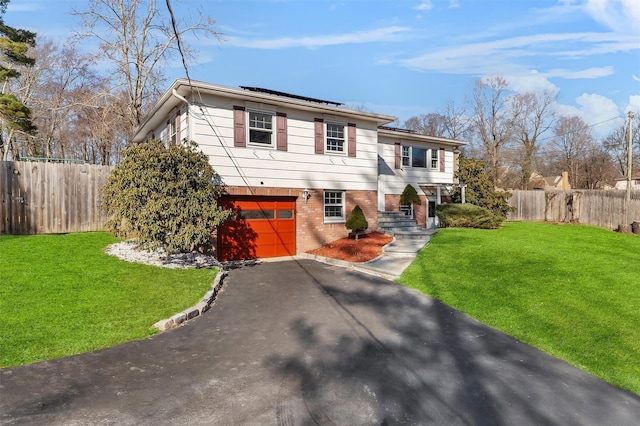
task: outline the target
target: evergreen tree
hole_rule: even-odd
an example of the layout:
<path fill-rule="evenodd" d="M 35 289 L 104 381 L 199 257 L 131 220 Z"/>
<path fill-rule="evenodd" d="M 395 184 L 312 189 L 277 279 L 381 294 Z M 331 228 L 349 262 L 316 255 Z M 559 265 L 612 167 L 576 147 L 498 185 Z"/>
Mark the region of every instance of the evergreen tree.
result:
<path fill-rule="evenodd" d="M 346 228 L 353 231 L 356 236 L 356 241 L 358 238 L 358 234 L 368 228 L 368 223 L 364 214 L 359 205 L 356 205 L 350 214 L 345 224 Z"/>
<path fill-rule="evenodd" d="M 402 193 L 399 201 L 401 205 L 408 205 L 412 204 L 421 205 L 421 201 L 419 197 L 415 188 L 411 184 L 407 184 Z"/>
<path fill-rule="evenodd" d="M 7 26 L 4 22 L 3 16 L 10 0 L 0 0 L 0 82 L 2 86 L 0 93 L 0 118 L 3 127 L 0 136 L 0 152 L 5 161 L 9 153 L 11 140 L 15 131 L 31 134 L 35 133 L 36 129 L 31 120 L 31 110 L 15 94 L 6 92 L 9 81 L 18 78 L 20 74 L 16 67 L 32 66 L 36 61 L 28 55 L 28 48 L 35 46 L 36 33 Z"/>
<path fill-rule="evenodd" d="M 504 219 L 513 208 L 509 206 L 508 201 L 512 193 L 497 190 L 491 181 L 485 170 L 485 163 L 479 159 L 459 157 L 459 168 L 456 175 L 461 184 L 466 184 L 465 201 L 471 204 L 486 208 L 494 214 Z M 461 203 L 461 190 L 457 188 L 452 197 L 454 202 Z"/>

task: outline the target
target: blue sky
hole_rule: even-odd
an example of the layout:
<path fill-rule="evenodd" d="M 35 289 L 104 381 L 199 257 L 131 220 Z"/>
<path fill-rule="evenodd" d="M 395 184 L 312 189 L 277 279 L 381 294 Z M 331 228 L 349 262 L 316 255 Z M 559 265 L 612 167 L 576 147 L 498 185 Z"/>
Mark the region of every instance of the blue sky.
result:
<path fill-rule="evenodd" d="M 490 75 L 501 75 L 507 79 L 512 89 L 519 92 L 547 89 L 558 91 L 558 112 L 578 115 L 591 125 L 596 135 L 602 136 L 620 122 L 608 120 L 625 114 L 629 109 L 640 112 L 640 0 L 295 0 L 171 0 L 173 10 L 184 17 L 200 8 L 216 21 L 216 29 L 223 34 L 220 40 L 202 38 L 187 41 L 199 52 L 198 61 L 189 71 L 193 79 L 231 86 L 254 86 L 341 102 L 375 112 L 397 116 L 402 121 L 412 116 L 442 110 L 450 100 L 462 107 L 475 79 Z M 8 25 L 32 30 L 49 39 L 64 40 L 77 22 L 68 13 L 74 7 L 82 9 L 86 0 L 11 0 L 5 19 Z M 169 80 L 185 76 L 178 62 L 166 71 Z M 165 0 L 158 0 L 158 8 L 166 9 Z"/>

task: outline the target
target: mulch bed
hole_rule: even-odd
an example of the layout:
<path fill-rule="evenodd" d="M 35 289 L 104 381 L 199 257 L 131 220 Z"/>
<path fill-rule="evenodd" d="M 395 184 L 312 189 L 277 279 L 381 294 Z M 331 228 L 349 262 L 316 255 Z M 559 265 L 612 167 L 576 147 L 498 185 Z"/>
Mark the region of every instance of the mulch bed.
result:
<path fill-rule="evenodd" d="M 382 247 L 391 242 L 393 238 L 382 233 L 376 232 L 372 232 L 359 237 L 357 242 L 354 238 L 343 238 L 329 243 L 319 248 L 307 251 L 308 254 L 316 255 L 351 262 L 365 262 L 373 259 L 379 256 L 382 252 Z"/>

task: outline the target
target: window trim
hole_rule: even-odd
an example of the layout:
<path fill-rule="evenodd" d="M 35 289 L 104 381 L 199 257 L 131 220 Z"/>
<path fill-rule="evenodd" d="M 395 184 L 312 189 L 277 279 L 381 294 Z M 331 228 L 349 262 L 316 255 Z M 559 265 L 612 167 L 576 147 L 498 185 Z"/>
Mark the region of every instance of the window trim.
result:
<path fill-rule="evenodd" d="M 324 121 L 324 150 L 325 154 L 342 155 L 346 156 L 348 153 L 348 124 L 344 122 L 338 121 Z M 329 138 L 329 125 L 334 125 L 342 127 L 342 149 L 338 151 L 339 150 L 328 150 L 329 143 L 329 139 L 340 139 L 338 138 Z"/>
<path fill-rule="evenodd" d="M 440 166 L 440 148 L 430 148 L 429 151 L 430 151 L 429 162 L 429 168 L 432 170 L 439 170 Z M 434 164 L 434 160 L 435 162 L 435 167 Z"/>
<path fill-rule="evenodd" d="M 246 141 L 247 145 L 256 148 L 262 148 L 275 149 L 276 147 L 277 124 L 276 113 L 272 111 L 255 109 L 253 108 L 246 108 Z M 266 130 L 264 129 L 251 126 L 251 114 L 259 114 L 271 117 L 271 129 Z M 251 141 L 251 131 L 253 130 L 270 133 L 270 142 L 269 144 Z"/>
<path fill-rule="evenodd" d="M 401 148 L 401 167 L 411 167 L 411 146 L 407 145 L 402 145 Z M 406 150 L 406 156 L 405 153 L 405 148 Z"/>
<path fill-rule="evenodd" d="M 441 151 L 444 148 L 438 147 L 426 147 L 414 145 L 406 145 L 402 144 L 400 150 L 400 164 L 401 168 L 410 168 L 432 170 L 441 170 Z M 425 150 L 425 166 L 414 166 L 414 149 L 418 149 Z M 407 150 L 407 155 L 405 155 L 405 150 Z"/>
<path fill-rule="evenodd" d="M 344 190 L 324 190 L 323 197 L 323 213 L 324 223 L 344 223 L 346 220 L 345 209 L 346 191 Z M 327 207 L 335 207 L 338 206 L 341 208 L 341 216 L 327 216 Z M 327 203 L 327 195 L 330 193 L 335 194 L 339 193 L 341 198 L 340 203 Z"/>

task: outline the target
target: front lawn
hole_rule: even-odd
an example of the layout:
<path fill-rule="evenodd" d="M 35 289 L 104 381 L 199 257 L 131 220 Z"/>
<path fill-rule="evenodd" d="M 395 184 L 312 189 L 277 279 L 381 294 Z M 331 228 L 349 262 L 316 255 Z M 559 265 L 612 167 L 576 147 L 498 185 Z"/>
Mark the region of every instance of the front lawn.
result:
<path fill-rule="evenodd" d="M 587 226 L 508 222 L 500 230 L 457 229 L 453 228 L 441 229 L 398 280 L 402 283 L 434 297 L 484 323 L 494 327 L 555 356 L 563 359 L 611 383 L 640 394 L 640 269 L 640 237 Z"/>
<path fill-rule="evenodd" d="M 84 352 L 150 336 L 156 332 L 152 324 L 194 305 L 211 287 L 216 271 L 209 269 L 169 269 L 125 262 L 102 252 L 106 246 L 117 241 L 107 233 L 82 233 L 80 234 L 16 236 L 0 235 L 0 367 L 24 364 Z"/>

